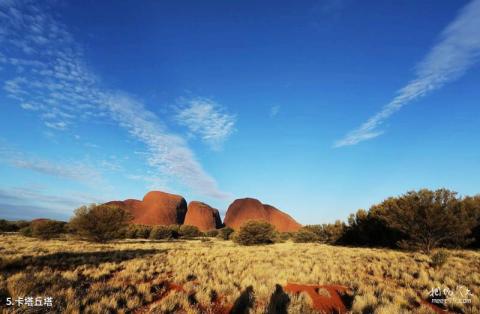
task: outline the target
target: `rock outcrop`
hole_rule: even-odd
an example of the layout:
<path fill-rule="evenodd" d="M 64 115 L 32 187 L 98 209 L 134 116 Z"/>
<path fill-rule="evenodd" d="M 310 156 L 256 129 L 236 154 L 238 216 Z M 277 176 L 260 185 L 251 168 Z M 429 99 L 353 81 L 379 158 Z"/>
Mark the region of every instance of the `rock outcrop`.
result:
<path fill-rule="evenodd" d="M 185 225 L 190 225 L 198 227 L 200 231 L 207 231 L 219 228 L 222 226 L 221 217 L 220 219 L 219 210 L 215 209 L 204 203 L 196 201 L 193 201 L 188 204 L 188 207 L 184 222 Z"/>
<path fill-rule="evenodd" d="M 132 199 L 128 199 L 124 201 L 112 201 L 105 204 L 119 206 L 131 212 L 134 218 L 132 222 L 137 224 L 156 225 L 160 225 L 183 224 L 187 210 L 187 204 L 185 199 L 181 196 L 158 191 L 151 191 L 145 195 L 142 201 Z"/>
<path fill-rule="evenodd" d="M 302 226 L 291 217 L 291 216 L 270 205 L 262 204 L 259 200 L 251 198 L 236 199 L 228 208 L 224 221 L 225 225 L 235 229 L 240 227 L 245 222 L 248 220 L 261 220 L 266 221 L 274 225 L 278 232 L 293 232 L 298 230 Z"/>

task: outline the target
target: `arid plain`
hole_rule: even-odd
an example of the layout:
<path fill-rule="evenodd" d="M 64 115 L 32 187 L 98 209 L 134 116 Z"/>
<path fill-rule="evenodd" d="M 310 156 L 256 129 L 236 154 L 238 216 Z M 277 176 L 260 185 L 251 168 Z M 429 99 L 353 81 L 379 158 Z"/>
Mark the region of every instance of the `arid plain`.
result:
<path fill-rule="evenodd" d="M 448 250 L 449 259 L 441 267 L 433 267 L 429 255 L 382 249 L 352 248 L 310 243 L 293 243 L 289 241 L 261 246 L 241 246 L 231 241 L 214 238 L 163 241 L 147 240 L 121 240 L 103 244 L 99 244 L 70 239 L 39 240 L 14 234 L 2 234 L 0 238 L 0 294 L 4 297 L 11 295 L 39 295 L 53 297 L 54 307 L 45 310 L 53 312 L 86 313 L 228 313 L 236 301 L 249 285 L 253 287 L 253 313 L 265 313 L 278 283 L 290 298 L 288 313 L 316 313 L 335 305 L 326 301 L 337 291 L 341 292 L 343 310 L 354 313 L 444 313 L 426 302 L 432 287 L 470 286 L 470 303 L 448 303 L 448 311 L 460 313 L 480 313 L 480 253 L 466 250 Z M 2 309 L 4 313 L 34 313 L 34 308 L 6 308 Z M 312 294 L 305 285 L 315 285 Z M 338 291 L 337 286 L 347 287 L 346 291 Z M 295 284 L 301 285 L 299 294 L 295 290 Z M 451 301 L 462 296 L 450 295 Z"/>

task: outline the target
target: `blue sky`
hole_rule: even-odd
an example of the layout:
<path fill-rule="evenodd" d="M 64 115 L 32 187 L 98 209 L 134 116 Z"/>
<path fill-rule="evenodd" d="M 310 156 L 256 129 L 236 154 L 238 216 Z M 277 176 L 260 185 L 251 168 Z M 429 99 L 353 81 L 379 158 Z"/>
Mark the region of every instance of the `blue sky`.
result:
<path fill-rule="evenodd" d="M 362 1 L 348 0 L 296 1 L 53 1 L 40 3 L 31 1 L 0 0 L 0 216 L 9 219 L 44 217 L 67 219 L 75 208 L 86 203 L 141 197 L 149 190 L 156 189 L 183 195 L 188 200 L 203 200 L 223 212 L 235 198 L 254 197 L 286 211 L 302 223 L 322 223 L 346 218 L 351 212 L 413 189 L 447 187 L 463 195 L 480 193 L 480 70 L 477 62 L 480 55 L 480 1 Z"/>

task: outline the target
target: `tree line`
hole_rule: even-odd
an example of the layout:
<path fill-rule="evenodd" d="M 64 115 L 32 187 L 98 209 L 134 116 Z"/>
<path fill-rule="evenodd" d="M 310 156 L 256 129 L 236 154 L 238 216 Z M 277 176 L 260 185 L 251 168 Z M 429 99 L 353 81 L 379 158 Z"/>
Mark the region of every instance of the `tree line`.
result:
<path fill-rule="evenodd" d="M 168 239 L 202 237 L 219 237 L 226 240 L 231 239 L 240 244 L 249 245 L 274 243 L 291 239 L 295 242 L 313 242 L 351 246 L 383 247 L 425 251 L 427 254 L 433 249 L 440 247 L 467 248 L 480 248 L 480 195 L 461 197 L 455 192 L 445 189 L 432 190 L 424 189 L 416 191 L 410 191 L 400 196 L 388 198 L 382 202 L 371 206 L 368 211 L 361 209 L 350 215 L 347 222 L 337 221 L 332 224 L 308 225 L 293 233 L 278 233 L 269 223 L 258 221 L 250 221 L 237 230 L 226 227 L 222 229 L 209 231 L 204 233 L 193 226 L 148 226 L 131 224 L 132 216 L 121 208 L 109 205 L 96 205 L 84 206 L 76 210 L 71 220 L 67 223 L 44 219 L 31 222 L 10 222 L 0 219 L 0 232 L 19 231 L 24 235 L 42 238 L 50 238 L 62 233 L 71 233 L 90 241 L 105 242 L 113 239 L 126 238 Z"/>
<path fill-rule="evenodd" d="M 411 191 L 396 197 L 391 197 L 378 204 L 372 206 L 368 211 L 361 209 L 350 215 L 347 223 L 338 221 L 334 224 L 315 225 L 303 227 L 294 238 L 299 242 L 310 242 L 311 239 L 332 244 L 358 246 L 400 248 L 429 252 L 435 248 L 441 247 L 464 248 L 480 248 L 480 195 L 463 197 L 459 197 L 457 193 L 446 189 L 431 190 L 423 189 L 418 191 Z"/>

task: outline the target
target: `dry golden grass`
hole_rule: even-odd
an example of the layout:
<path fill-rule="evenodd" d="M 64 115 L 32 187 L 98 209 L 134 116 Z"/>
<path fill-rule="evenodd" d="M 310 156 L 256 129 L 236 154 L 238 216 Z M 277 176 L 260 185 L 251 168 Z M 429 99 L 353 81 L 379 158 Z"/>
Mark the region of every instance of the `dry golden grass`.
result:
<path fill-rule="evenodd" d="M 431 313 L 432 309 L 421 303 L 421 299 L 425 300 L 433 286 L 454 289 L 461 284 L 472 291 L 471 304 L 448 304 L 451 311 L 467 313 L 480 313 L 480 252 L 450 250 L 447 262 L 439 268 L 432 267 L 430 257 L 422 254 L 378 249 L 350 248 L 308 243 L 302 244 L 288 242 L 264 246 L 243 247 L 228 241 L 213 239 L 166 242 L 156 241 L 121 241 L 105 244 L 94 244 L 73 239 L 49 240 L 44 241 L 15 235 L 0 235 L 0 297 L 52 296 L 54 300 L 54 312 L 79 313 L 138 312 L 166 313 L 170 312 L 193 313 L 215 312 L 210 298 L 213 289 L 219 296 L 218 307 L 231 305 L 246 286 L 253 285 L 256 301 L 253 313 L 263 313 L 276 284 L 284 286 L 288 283 L 319 284 L 336 284 L 348 286 L 353 290 L 353 301 L 350 308 L 353 313 Z M 290 313 L 314 313 L 310 306 L 311 300 L 304 294 L 291 296 Z M 18 307 L 4 307 L 2 312 L 13 313 Z M 191 305 L 193 291 L 198 305 Z M 179 285 L 169 287 L 166 282 Z"/>

